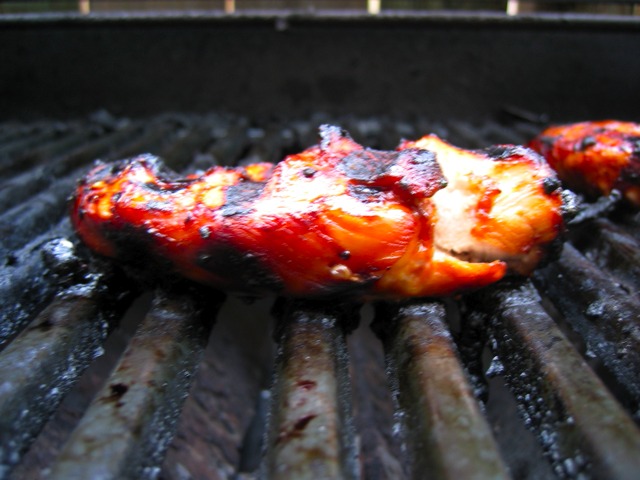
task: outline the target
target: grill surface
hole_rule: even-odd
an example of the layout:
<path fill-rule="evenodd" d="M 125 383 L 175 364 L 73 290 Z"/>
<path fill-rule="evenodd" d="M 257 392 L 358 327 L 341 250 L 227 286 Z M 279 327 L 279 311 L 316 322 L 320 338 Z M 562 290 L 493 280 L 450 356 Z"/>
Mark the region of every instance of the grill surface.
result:
<path fill-rule="evenodd" d="M 230 114 L 190 115 L 168 114 L 140 120 L 117 118 L 103 112 L 77 121 L 0 124 L 2 268 L 0 326 L 0 478 L 254 478 L 260 473 L 271 478 L 420 478 L 426 470 L 438 478 L 635 478 L 640 468 L 640 416 L 638 264 L 640 217 L 617 206 L 594 219 L 572 227 L 562 255 L 526 282 L 500 285 L 462 298 L 397 305 L 327 305 L 264 299 L 248 304 L 188 285 L 149 289 L 129 279 L 110 264 L 89 256 L 74 239 L 66 213 L 66 201 L 77 179 L 97 157 L 108 160 L 148 151 L 160 155 L 177 171 L 204 169 L 216 162 L 226 164 L 279 159 L 316 142 L 316 126 L 329 120 L 347 128 L 358 141 L 375 148 L 392 148 L 400 140 L 432 131 L 460 146 L 474 148 L 496 143 L 526 143 L 542 126 L 524 120 L 435 123 L 423 118 L 347 117 L 261 122 Z"/>

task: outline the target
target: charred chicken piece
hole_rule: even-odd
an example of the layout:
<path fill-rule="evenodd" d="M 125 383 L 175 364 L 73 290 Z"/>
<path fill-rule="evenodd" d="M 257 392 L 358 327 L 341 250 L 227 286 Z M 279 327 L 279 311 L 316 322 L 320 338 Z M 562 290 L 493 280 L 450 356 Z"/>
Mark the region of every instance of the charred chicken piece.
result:
<path fill-rule="evenodd" d="M 324 126 L 320 129 L 321 143 L 298 154 L 291 155 L 275 166 L 261 163 L 237 168 L 213 167 L 202 175 L 178 178 L 163 169 L 158 159 L 147 155 L 113 164 L 101 164 L 94 168 L 78 186 L 72 204 L 72 220 L 79 236 L 96 252 L 147 269 L 170 270 L 190 279 L 229 291 L 252 294 L 274 293 L 295 296 L 347 295 L 368 298 L 398 298 L 448 295 L 493 283 L 505 275 L 507 268 L 498 251 L 476 255 L 470 246 L 458 247 L 455 238 L 460 228 L 448 215 L 460 215 L 446 205 L 438 206 L 433 195 L 445 190 L 446 182 L 433 151 L 417 146 L 406 145 L 399 151 L 380 151 L 363 148 L 338 127 Z M 528 259 L 540 244 L 547 244 L 560 229 L 561 200 L 556 188 L 549 188 L 545 168 L 530 161 L 495 161 L 483 157 L 484 161 L 497 167 L 486 172 L 500 171 L 499 164 L 519 166 L 529 179 L 540 178 L 530 190 L 537 200 L 527 200 L 528 190 L 515 188 L 519 197 L 512 202 L 518 213 L 509 228 L 530 236 L 526 241 L 519 239 L 515 250 Z M 495 218 L 496 204 L 497 186 L 489 177 L 474 175 L 472 185 L 460 184 L 482 199 L 475 208 L 465 206 L 479 238 L 492 237 L 490 229 L 501 221 Z M 532 225 L 539 219 L 529 213 L 533 207 L 539 209 L 548 228 Z M 466 198 L 470 192 L 451 193 Z"/>
<path fill-rule="evenodd" d="M 479 151 L 470 151 L 455 147 L 434 135 L 428 135 L 416 141 L 404 142 L 400 148 L 417 148 L 429 150 L 435 154 L 448 184 L 447 188 L 439 190 L 432 198 L 438 217 L 434 232 L 434 244 L 437 251 L 476 262 L 498 260 L 506 263 L 510 272 L 519 275 L 529 275 L 546 256 L 548 252 L 561 244 L 561 234 L 564 229 L 565 201 L 566 192 L 561 191 L 560 183 L 555 174 L 538 154 L 525 147 L 510 145 L 498 145 Z"/>
<path fill-rule="evenodd" d="M 619 190 L 627 201 L 636 206 L 640 206 L 640 124 L 610 120 L 583 122 L 549 127 L 531 142 L 530 146 L 543 155 L 567 187 L 591 197 L 610 194 L 614 189 Z"/>

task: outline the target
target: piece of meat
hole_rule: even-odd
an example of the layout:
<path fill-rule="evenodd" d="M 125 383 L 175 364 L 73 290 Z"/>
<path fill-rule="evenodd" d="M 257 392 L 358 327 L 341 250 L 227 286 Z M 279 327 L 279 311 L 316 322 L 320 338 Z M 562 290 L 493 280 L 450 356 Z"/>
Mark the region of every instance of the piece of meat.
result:
<path fill-rule="evenodd" d="M 530 142 L 530 146 L 543 155 L 567 187 L 591 197 L 610 194 L 615 188 L 633 205 L 640 206 L 640 124 L 610 120 L 599 121 L 584 122 L 548 127 Z"/>
<path fill-rule="evenodd" d="M 499 260 L 506 262 L 511 272 L 520 275 L 529 275 L 549 251 L 557 245 L 564 227 L 563 216 L 563 193 L 555 174 L 540 156 L 531 150 L 521 146 L 499 145 L 478 151 L 471 151 L 458 148 L 444 141 L 435 135 L 428 135 L 416 141 L 405 141 L 400 148 L 419 148 L 434 152 L 449 186 L 437 192 L 432 199 L 438 214 L 438 220 L 435 225 L 434 242 L 437 250 L 458 257 L 477 262 Z"/>
<path fill-rule="evenodd" d="M 378 151 L 361 147 L 338 127 L 324 126 L 320 128 L 321 144 L 289 157 L 276 165 L 258 164 L 235 168 L 213 167 L 202 175 L 177 178 L 163 170 L 156 157 L 146 156 L 94 168 L 78 186 L 72 204 L 72 220 L 79 236 L 95 251 L 147 270 L 172 271 L 191 279 L 220 289 L 249 294 L 275 293 L 296 296 L 350 295 L 367 298 L 398 298 L 448 295 L 493 283 L 504 276 L 508 265 L 497 255 L 483 253 L 478 259 L 469 247 L 437 246 L 439 236 L 455 243 L 455 233 L 446 234 L 442 228 L 460 228 L 448 218 L 456 211 L 434 202 L 435 195 L 445 190 L 446 182 L 433 151 L 409 144 L 397 151 Z M 534 179 L 534 187 L 512 189 L 518 196 L 511 201 L 518 213 L 506 229 L 516 231 L 510 238 L 530 235 L 508 251 L 510 257 L 525 255 L 528 267 L 538 257 L 538 245 L 550 243 L 560 230 L 562 199 L 545 166 L 529 160 L 509 159 L 502 161 L 484 160 L 497 173 L 508 166 L 527 172 L 528 180 Z M 479 192 L 480 206 L 468 213 L 471 222 L 481 219 L 473 233 L 481 238 L 494 236 L 489 230 L 502 221 L 493 214 L 509 208 L 496 208 L 500 194 L 490 177 L 472 174 L 472 187 L 461 182 L 462 188 Z M 532 226 L 540 216 L 545 227 Z M 540 213 L 530 217 L 531 208 Z M 531 191 L 536 200 L 526 199 Z"/>

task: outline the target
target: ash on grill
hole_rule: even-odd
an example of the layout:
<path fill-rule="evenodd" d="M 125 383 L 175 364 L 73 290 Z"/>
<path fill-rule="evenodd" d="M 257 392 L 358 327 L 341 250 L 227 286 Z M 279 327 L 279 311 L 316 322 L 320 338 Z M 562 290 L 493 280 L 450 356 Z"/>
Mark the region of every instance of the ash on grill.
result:
<path fill-rule="evenodd" d="M 163 285 L 151 289 L 121 273 L 114 265 L 89 255 L 73 236 L 66 214 L 67 196 L 95 158 L 107 160 L 150 152 L 163 157 L 174 170 L 193 171 L 214 165 L 277 160 L 316 142 L 316 126 L 329 121 L 346 127 L 360 143 L 376 148 L 393 148 L 399 140 L 433 132 L 462 147 L 479 148 L 494 143 L 525 143 L 543 126 L 513 118 L 507 123 L 489 122 L 477 125 L 382 118 L 315 118 L 297 121 L 253 123 L 246 118 L 223 115 L 166 115 L 143 120 L 115 119 L 103 111 L 84 121 L 0 124 L 0 250 L 3 258 L 0 293 L 0 478 L 319 478 L 418 478 L 427 471 L 436 478 L 634 478 L 640 470 L 640 410 L 640 299 L 637 293 L 640 271 L 640 217 L 616 204 L 570 228 L 569 240 L 559 258 L 524 282 L 501 284 L 461 298 L 393 305 L 331 305 L 258 299 L 251 303 L 186 284 Z"/>

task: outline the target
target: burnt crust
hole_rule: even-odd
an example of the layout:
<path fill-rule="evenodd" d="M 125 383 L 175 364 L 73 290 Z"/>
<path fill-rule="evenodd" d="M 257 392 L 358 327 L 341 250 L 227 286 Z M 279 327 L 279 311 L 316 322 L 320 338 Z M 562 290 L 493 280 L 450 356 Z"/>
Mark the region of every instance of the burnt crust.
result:
<path fill-rule="evenodd" d="M 218 239 L 215 243 L 208 245 L 201 250 L 196 259 L 196 264 L 215 275 L 223 274 L 225 283 L 229 290 L 260 293 L 265 291 L 278 292 L 284 289 L 283 281 L 273 271 L 265 260 L 255 253 L 241 251 L 232 244 Z"/>
<path fill-rule="evenodd" d="M 227 217 L 237 215 L 245 215 L 251 213 L 254 209 L 253 204 L 261 195 L 265 185 L 263 183 L 247 181 L 242 181 L 237 184 L 227 187 L 225 191 L 225 203 L 219 208 L 219 212 L 222 216 Z"/>

